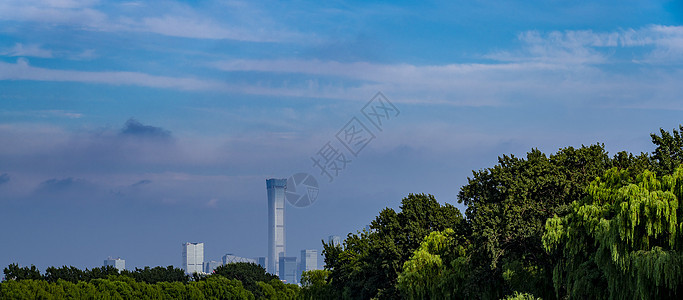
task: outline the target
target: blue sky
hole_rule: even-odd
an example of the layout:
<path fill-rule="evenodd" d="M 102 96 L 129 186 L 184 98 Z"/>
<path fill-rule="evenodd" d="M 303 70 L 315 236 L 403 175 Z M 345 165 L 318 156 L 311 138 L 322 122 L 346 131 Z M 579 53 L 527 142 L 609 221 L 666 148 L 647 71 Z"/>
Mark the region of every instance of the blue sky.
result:
<path fill-rule="evenodd" d="M 384 207 L 396 207 L 408 193 L 432 193 L 442 202 L 456 204 L 456 194 L 473 170 L 491 167 L 502 154 L 522 155 L 533 147 L 549 153 L 563 147 L 602 142 L 611 153 L 623 150 L 639 153 L 653 151 L 648 134 L 662 128 L 669 130 L 683 123 L 683 4 L 679 1 L 466 1 L 307 2 L 199 1 L 112 2 L 83 0 L 26 1 L 14 0 L 0 2 L 0 228 L 0 264 L 73 265 L 81 268 L 99 266 L 108 255 L 125 258 L 129 267 L 181 264 L 181 242 L 205 242 L 206 259 L 218 260 L 226 252 L 249 257 L 266 256 L 266 178 L 285 177 L 300 171 L 318 175 L 321 195 L 311 207 L 287 209 L 287 255 L 296 256 L 302 248 L 321 248 L 320 239 L 361 229 Z M 400 111 L 331 183 L 323 179 L 310 160 L 353 116 L 363 120 L 361 109 L 378 92 L 382 92 Z"/>

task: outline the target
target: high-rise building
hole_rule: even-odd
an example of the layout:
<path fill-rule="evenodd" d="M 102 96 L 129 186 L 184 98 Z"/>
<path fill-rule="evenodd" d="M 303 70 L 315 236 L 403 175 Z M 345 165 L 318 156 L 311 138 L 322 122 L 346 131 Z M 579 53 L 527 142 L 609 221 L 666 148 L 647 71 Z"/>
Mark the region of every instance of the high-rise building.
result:
<path fill-rule="evenodd" d="M 104 266 L 112 266 L 116 268 L 120 272 L 124 270 L 125 270 L 125 260 L 120 258 L 121 257 L 117 258 L 108 257 L 105 261 L 104 259 Z"/>
<path fill-rule="evenodd" d="M 222 265 L 222 263 L 218 261 L 212 261 L 214 260 L 207 262 L 204 263 L 204 272 L 208 274 L 212 274 L 215 269 Z"/>
<path fill-rule="evenodd" d="M 203 273 L 204 247 L 204 243 L 188 243 L 183 243 L 183 256 L 182 267 L 187 274 L 199 273 Z"/>
<path fill-rule="evenodd" d="M 297 273 L 297 282 L 300 282 L 300 277 L 302 272 L 306 271 L 317 270 L 318 268 L 318 251 L 315 249 L 304 249 L 306 250 L 301 250 L 300 267 Z"/>
<path fill-rule="evenodd" d="M 279 258 L 285 256 L 285 223 L 284 219 L 286 179 L 267 179 L 268 213 L 268 266 L 267 271 L 272 274 L 279 275 Z"/>
<path fill-rule="evenodd" d="M 328 238 L 328 243 L 334 245 L 341 245 L 341 237 L 337 235 L 330 235 Z"/>
<path fill-rule="evenodd" d="M 253 259 L 236 256 L 231 253 L 228 253 L 222 257 L 223 264 L 235 263 L 239 262 L 252 263 L 256 263 L 256 260 Z"/>
<path fill-rule="evenodd" d="M 267 257 L 257 257 L 256 260 L 258 265 L 259 265 L 265 269 L 267 270 L 268 267 L 267 262 Z"/>
<path fill-rule="evenodd" d="M 283 257 L 285 256 L 279 258 L 279 277 L 283 282 L 297 284 L 297 257 Z"/>

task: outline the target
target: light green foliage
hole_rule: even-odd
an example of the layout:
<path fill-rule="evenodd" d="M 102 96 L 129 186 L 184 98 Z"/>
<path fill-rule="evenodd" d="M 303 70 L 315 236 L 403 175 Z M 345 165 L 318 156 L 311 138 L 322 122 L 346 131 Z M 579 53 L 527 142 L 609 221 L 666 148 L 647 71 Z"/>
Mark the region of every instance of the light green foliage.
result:
<path fill-rule="evenodd" d="M 463 280 L 466 276 L 467 258 L 466 242 L 464 238 L 456 235 L 452 229 L 448 228 L 441 232 L 431 232 L 424 240 L 408 261 L 404 262 L 403 271 L 399 276 L 397 285 L 403 297 L 409 299 L 463 299 L 462 288 Z"/>
<path fill-rule="evenodd" d="M 462 217 L 459 211 L 451 205 L 440 205 L 433 196 L 421 194 L 417 195 L 412 194 L 402 200 L 401 209 L 398 213 L 392 209 L 387 208 L 382 210 L 370 226 L 372 230 L 348 235 L 343 248 L 335 245 L 324 244 L 324 251 L 326 267 L 330 271 L 329 280 L 334 292 L 338 293 L 335 298 L 358 299 L 395 299 L 400 296 L 396 286 L 398 275 L 402 272 L 404 263 L 410 258 L 426 236 L 431 232 L 452 228 L 457 231 L 464 231 Z"/>
<path fill-rule="evenodd" d="M 532 295 L 533 294 L 524 293 L 520 293 L 515 291 L 513 295 L 510 295 L 503 299 L 508 300 L 541 300 L 541 298 L 537 298 Z"/>
<path fill-rule="evenodd" d="M 335 295 L 329 280 L 330 270 L 312 270 L 302 272 L 301 281 L 302 288 L 300 292 L 299 299 L 311 300 L 318 299 L 332 299 Z"/>
<path fill-rule="evenodd" d="M 659 179 L 655 173 L 646 170 L 635 176 L 628 170 L 613 168 L 590 184 L 587 197 L 573 203 L 571 213 L 563 217 L 553 217 L 546 222 L 546 232 L 542 239 L 548 252 L 561 251 L 565 258 L 557 265 L 554 279 L 558 293 L 580 298 L 590 294 L 596 295 L 600 298 L 621 298 L 635 295 L 643 299 L 653 299 L 678 295 L 683 283 L 683 263 L 681 250 L 683 246 L 680 199 L 683 195 L 683 168 L 679 167 L 671 174 Z M 599 289 L 604 285 L 608 289 Z"/>

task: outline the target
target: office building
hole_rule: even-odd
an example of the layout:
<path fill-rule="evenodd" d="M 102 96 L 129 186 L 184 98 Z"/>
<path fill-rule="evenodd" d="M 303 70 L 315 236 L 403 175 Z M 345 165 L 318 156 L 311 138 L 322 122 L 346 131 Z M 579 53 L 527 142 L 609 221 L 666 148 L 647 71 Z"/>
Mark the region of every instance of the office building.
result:
<path fill-rule="evenodd" d="M 250 263 L 256 263 L 256 260 L 254 259 L 247 258 L 236 256 L 231 253 L 230 253 L 223 256 L 222 259 L 223 264 L 235 263 L 239 262 Z"/>
<path fill-rule="evenodd" d="M 182 267 L 184 271 L 188 274 L 199 273 L 203 273 L 204 249 L 204 243 L 183 243 L 183 256 Z"/>
<path fill-rule="evenodd" d="M 258 265 L 259 265 L 265 269 L 267 270 L 267 257 L 257 257 L 256 260 Z"/>
<path fill-rule="evenodd" d="M 337 245 L 341 246 L 341 237 L 337 235 L 330 235 L 328 238 L 328 244 Z"/>
<path fill-rule="evenodd" d="M 267 186 L 268 208 L 268 266 L 267 271 L 272 274 L 279 275 L 279 258 L 285 256 L 285 223 L 284 218 L 286 179 L 270 179 L 266 180 Z"/>
<path fill-rule="evenodd" d="M 283 257 L 285 256 L 279 258 L 279 276 L 280 280 L 286 283 L 290 283 L 297 284 L 297 273 L 298 269 L 297 264 L 297 257 Z"/>
<path fill-rule="evenodd" d="M 112 266 L 114 267 L 120 272 L 124 270 L 125 270 L 125 260 L 120 258 L 121 257 L 117 258 L 108 257 L 105 261 L 104 259 L 104 266 Z"/>
<path fill-rule="evenodd" d="M 222 263 L 218 261 L 212 261 L 214 260 L 207 262 L 204 263 L 204 273 L 211 274 L 212 274 L 215 269 L 222 265 Z"/>
<path fill-rule="evenodd" d="M 314 249 L 306 249 L 301 251 L 300 264 L 299 270 L 297 273 L 297 282 L 300 282 L 300 277 L 302 272 L 306 271 L 317 270 L 318 268 L 318 251 Z"/>

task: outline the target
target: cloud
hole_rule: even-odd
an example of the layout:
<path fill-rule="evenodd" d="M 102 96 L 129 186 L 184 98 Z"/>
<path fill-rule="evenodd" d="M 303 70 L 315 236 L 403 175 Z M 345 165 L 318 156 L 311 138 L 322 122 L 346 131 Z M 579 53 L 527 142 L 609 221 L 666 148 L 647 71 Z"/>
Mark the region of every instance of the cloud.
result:
<path fill-rule="evenodd" d="M 18 56 L 24 56 L 44 58 L 51 58 L 54 56 L 50 50 L 43 49 L 38 45 L 33 44 L 29 45 L 24 45 L 21 43 L 16 43 L 13 47 L 2 52 L 0 52 L 0 55 L 15 57 Z"/>
<path fill-rule="evenodd" d="M 153 181 L 145 179 L 143 180 L 141 180 L 131 185 L 131 187 L 135 187 L 134 188 L 150 184 Z"/>
<path fill-rule="evenodd" d="M 0 185 L 2 185 L 10 181 L 10 177 L 9 174 L 5 173 L 1 174 L 0 175 Z"/>
<path fill-rule="evenodd" d="M 167 139 L 172 139 L 171 132 L 162 128 L 148 125 L 144 125 L 138 121 L 132 118 L 130 118 L 125 124 L 123 128 L 120 133 L 123 136 L 129 136 L 150 138 Z"/>
<path fill-rule="evenodd" d="M 185 78 L 158 76 L 136 72 L 106 72 L 65 70 L 49 69 L 30 66 L 28 60 L 24 58 L 19 58 L 15 64 L 0 62 L 0 80 L 24 80 L 43 81 L 66 82 L 75 82 L 120 85 L 128 85 L 181 90 L 226 90 L 228 87 L 223 83 L 211 80 L 203 80 L 195 78 Z"/>

